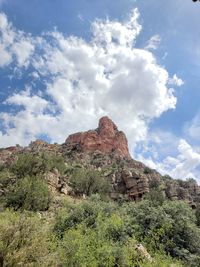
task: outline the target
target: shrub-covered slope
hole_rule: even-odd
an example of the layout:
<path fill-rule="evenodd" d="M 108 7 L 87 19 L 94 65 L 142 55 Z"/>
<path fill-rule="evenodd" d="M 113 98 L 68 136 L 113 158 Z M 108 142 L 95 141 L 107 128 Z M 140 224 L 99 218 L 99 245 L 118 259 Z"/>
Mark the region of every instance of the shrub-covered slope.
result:
<path fill-rule="evenodd" d="M 86 148 L 88 133 L 85 136 L 82 147 L 76 143 L 78 139 L 70 138 L 70 144 L 66 141 L 63 145 L 49 144 L 40 140 L 35 141 L 25 148 L 18 146 L 0 150 L 0 266 L 44 266 L 89 267 L 142 267 L 153 266 L 157 267 L 200 266 L 200 189 L 195 180 L 175 180 L 168 176 L 163 176 L 143 164 L 123 155 L 119 151 L 120 145 L 115 144 L 116 150 L 103 151 L 104 144 L 101 150 L 93 150 L 94 145 L 89 137 L 89 152 Z M 105 124 L 103 130 L 96 129 L 95 138 L 109 141 L 109 146 L 117 137 L 117 128 L 113 126 L 113 134 L 107 137 L 108 129 Z M 123 153 L 127 151 L 122 145 Z"/>

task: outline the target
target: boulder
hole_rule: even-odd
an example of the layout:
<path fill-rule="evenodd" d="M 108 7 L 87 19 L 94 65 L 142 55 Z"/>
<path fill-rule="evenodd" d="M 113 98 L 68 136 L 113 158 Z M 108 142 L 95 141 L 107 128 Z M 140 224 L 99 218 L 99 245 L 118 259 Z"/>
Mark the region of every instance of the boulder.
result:
<path fill-rule="evenodd" d="M 60 192 L 65 195 L 73 195 L 73 190 L 69 185 L 65 184 L 64 183 L 60 189 Z"/>
<path fill-rule="evenodd" d="M 135 248 L 141 255 L 143 257 L 151 263 L 153 262 L 153 258 L 151 256 L 148 252 L 146 248 L 141 244 L 137 244 L 135 247 Z"/>
<path fill-rule="evenodd" d="M 57 191 L 60 187 L 59 180 L 59 174 L 55 174 L 55 172 L 47 172 L 49 173 L 45 173 L 44 176 L 45 180 L 46 180 L 51 191 L 53 192 Z"/>

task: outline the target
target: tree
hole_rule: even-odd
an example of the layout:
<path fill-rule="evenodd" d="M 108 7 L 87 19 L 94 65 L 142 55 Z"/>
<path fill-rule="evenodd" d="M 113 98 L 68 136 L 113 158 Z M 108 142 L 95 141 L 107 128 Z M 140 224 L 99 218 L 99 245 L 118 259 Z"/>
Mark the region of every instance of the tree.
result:
<path fill-rule="evenodd" d="M 104 194 L 109 192 L 109 183 L 99 170 L 93 170 L 82 168 L 75 168 L 69 181 L 70 186 L 72 187 L 77 194 L 84 194 L 88 196 L 95 193 Z"/>
<path fill-rule="evenodd" d="M 48 209 L 50 202 L 51 198 L 49 190 L 47 184 L 39 177 L 31 177 L 27 176 L 23 178 L 18 180 L 15 184 L 11 186 L 9 191 L 6 196 L 6 204 L 8 207 L 12 207 L 16 210 L 21 209 L 29 210 L 33 211 L 44 210 Z"/>

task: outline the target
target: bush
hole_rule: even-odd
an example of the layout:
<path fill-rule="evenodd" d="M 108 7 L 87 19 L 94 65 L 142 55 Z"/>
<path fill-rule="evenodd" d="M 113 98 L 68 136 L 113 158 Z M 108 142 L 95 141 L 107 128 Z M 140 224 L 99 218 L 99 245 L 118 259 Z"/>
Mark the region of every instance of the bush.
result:
<path fill-rule="evenodd" d="M 48 209 L 50 202 L 51 199 L 49 190 L 47 184 L 39 177 L 30 177 L 28 176 L 18 180 L 15 184 L 11 186 L 9 191 L 6 196 L 6 205 L 10 207 L 13 207 L 15 210 L 22 209 L 33 211 L 44 210 Z"/>
<path fill-rule="evenodd" d="M 106 216 L 110 216 L 117 208 L 117 206 L 115 203 L 111 202 L 105 203 L 107 202 L 102 201 L 98 198 L 95 199 L 87 201 L 83 201 L 85 202 L 79 204 L 69 205 L 62 211 L 57 216 L 54 228 L 55 233 L 60 237 L 64 236 L 64 232 L 74 227 L 76 227 L 80 224 L 85 224 L 88 228 L 92 227 L 91 228 L 95 227 L 96 221 L 99 213 L 106 214 Z"/>
<path fill-rule="evenodd" d="M 74 189 L 75 193 L 80 194 L 84 194 L 88 196 L 97 193 L 101 194 L 105 194 L 109 192 L 109 188 L 110 188 L 108 180 L 104 177 L 100 171 L 95 170 L 91 170 L 83 168 L 74 168 L 72 175 L 69 181 L 70 186 Z"/>
<path fill-rule="evenodd" d="M 4 170 L 0 170 L 0 187 L 1 187 L 5 189 L 10 183 L 12 175 L 7 169 L 2 169 Z"/>
<path fill-rule="evenodd" d="M 153 173 L 153 169 L 149 168 L 150 167 L 145 167 L 144 170 L 144 174 L 152 174 Z"/>
<path fill-rule="evenodd" d="M 200 266 L 200 229 L 197 227 L 195 214 L 191 208 L 187 204 L 183 202 L 170 202 L 170 204 L 166 203 L 163 207 L 163 211 L 171 217 L 172 221 L 172 226 L 173 226 L 171 234 L 171 240 L 173 241 L 172 246 L 167 250 L 174 257 L 180 258 L 188 262 L 188 266 Z"/>
<path fill-rule="evenodd" d="M 106 203 L 100 200 L 92 200 L 76 205 L 71 205 L 58 216 L 54 230 L 59 238 L 59 252 L 62 266 L 81 267 L 85 266 L 90 267 L 112 267 L 116 266 L 137 267 L 171 267 L 173 262 L 173 267 L 182 267 L 181 263 L 176 262 L 167 256 L 154 254 L 153 259 L 150 261 L 148 252 L 138 251 L 137 246 L 139 243 L 132 232 L 127 229 L 127 223 L 130 223 L 129 227 L 135 228 L 135 225 L 131 224 L 131 221 L 128 215 L 124 213 L 126 207 L 120 208 L 117 204 L 111 203 Z"/>
<path fill-rule="evenodd" d="M 27 213 L 19 213 L 11 211 L 1 212 L 0 221 L 0 266 L 57 266 L 58 262 L 56 256 L 55 249 L 54 251 L 55 245 L 50 236 L 48 226 L 44 222 L 35 215 Z"/>
<path fill-rule="evenodd" d="M 197 221 L 197 224 L 200 228 L 200 204 L 198 204 L 196 208 L 195 213 Z"/>
<path fill-rule="evenodd" d="M 53 155 L 48 155 L 45 153 L 36 155 L 29 153 L 24 153 L 19 156 L 17 161 L 13 164 L 11 168 L 12 170 L 19 178 L 27 176 L 34 176 L 39 175 L 52 170 L 56 167 L 60 173 L 63 174 L 65 170 L 65 166 L 64 159 L 61 157 Z"/>
<path fill-rule="evenodd" d="M 44 170 L 45 171 L 51 171 L 55 168 L 61 173 L 59 174 L 64 174 L 66 169 L 66 167 L 65 162 L 63 157 L 56 155 L 49 155 L 44 153 L 44 155 L 43 153 L 41 157 L 43 160 L 44 164 L 46 163 Z"/>
<path fill-rule="evenodd" d="M 149 201 L 145 200 L 135 205 L 129 203 L 126 207 L 126 215 L 129 219 L 126 227 L 132 227 L 135 235 L 138 240 L 145 243 L 149 250 L 154 252 L 161 250 L 175 258 L 181 259 L 187 262 L 188 266 L 200 266 L 200 229 L 197 227 L 195 215 L 193 211 L 186 203 L 178 201 L 174 202 L 167 201 L 161 206 L 155 206 Z"/>
<path fill-rule="evenodd" d="M 145 197 L 145 199 L 149 200 L 149 202 L 151 205 L 158 206 L 163 204 L 166 199 L 164 194 L 163 190 L 158 187 L 157 189 L 153 188 L 154 189 L 150 189 L 150 191 Z"/>
<path fill-rule="evenodd" d="M 14 174 L 18 176 L 20 178 L 27 176 L 32 176 L 37 174 L 43 170 L 41 170 L 42 168 L 41 163 L 38 159 L 37 157 L 30 153 L 26 153 L 19 155 L 19 156 L 16 162 L 14 162 L 11 168 Z"/>

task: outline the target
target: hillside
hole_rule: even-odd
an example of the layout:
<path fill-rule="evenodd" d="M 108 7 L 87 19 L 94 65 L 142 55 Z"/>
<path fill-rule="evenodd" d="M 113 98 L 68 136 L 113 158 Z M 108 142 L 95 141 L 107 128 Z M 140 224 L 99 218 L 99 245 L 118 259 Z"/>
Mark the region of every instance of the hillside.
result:
<path fill-rule="evenodd" d="M 200 188 L 195 180 L 175 180 L 168 176 L 163 176 L 158 172 L 131 158 L 126 137 L 108 117 L 104 117 L 99 120 L 97 129 L 70 135 L 63 144 L 50 144 L 41 140 L 32 141 L 28 147 L 17 146 L 0 149 L 0 248 L 0 266 L 40 266 L 109 267 L 120 266 L 124 267 L 171 266 L 200 266 Z"/>
<path fill-rule="evenodd" d="M 200 202 L 200 188 L 194 178 L 186 181 L 173 179 L 167 175 L 163 176 L 155 170 L 149 168 L 142 163 L 131 158 L 126 137 L 124 133 L 118 130 L 117 126 L 108 117 L 104 117 L 99 120 L 99 125 L 97 129 L 70 135 L 66 140 L 64 144 L 49 144 L 45 141 L 39 140 L 34 141 L 27 147 L 23 147 L 17 146 L 0 149 L 0 164 L 9 166 L 21 155 L 28 153 L 36 156 L 45 153 L 57 156 L 62 157 L 67 166 L 81 165 L 83 167 L 96 170 L 102 173 L 111 184 L 109 195 L 114 200 L 121 198 L 136 201 L 142 199 L 145 194 L 149 192 L 151 188 L 159 188 L 162 192 L 164 196 L 171 200 L 183 200 L 188 201 L 191 207 L 195 208 L 196 204 Z M 68 192 L 63 188 L 68 187 L 69 174 L 64 177 L 65 183 L 63 184 L 63 178 L 57 170 L 46 175 L 49 184 L 54 186 L 57 191 Z M 184 179 L 186 177 L 180 177 Z"/>

